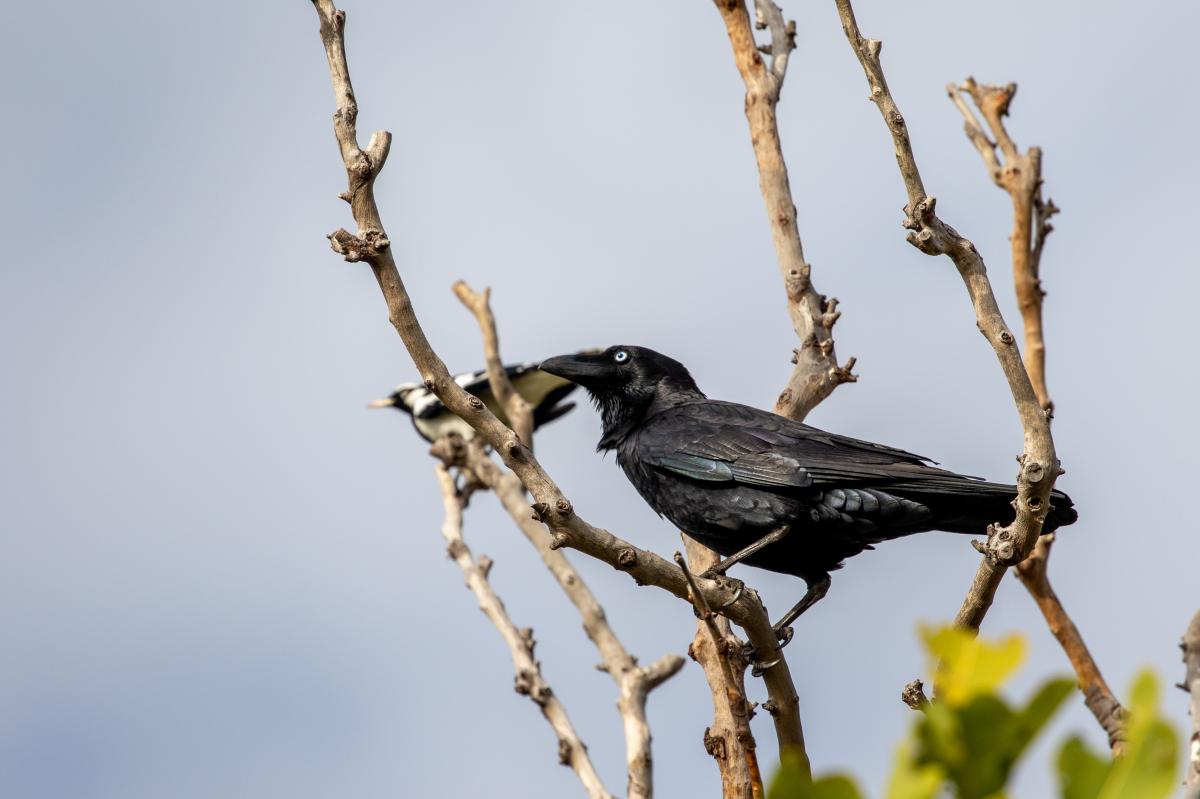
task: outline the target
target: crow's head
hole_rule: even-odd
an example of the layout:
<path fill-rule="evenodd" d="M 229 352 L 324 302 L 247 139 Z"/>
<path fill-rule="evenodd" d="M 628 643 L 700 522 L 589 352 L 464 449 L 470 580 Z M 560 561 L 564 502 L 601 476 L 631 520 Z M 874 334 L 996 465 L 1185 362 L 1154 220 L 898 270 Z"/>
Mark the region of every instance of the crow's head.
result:
<path fill-rule="evenodd" d="M 602 413 L 604 435 L 600 443 L 600 449 L 611 449 L 640 422 L 654 407 L 703 396 L 685 367 L 676 360 L 644 347 L 618 345 L 599 352 L 591 351 L 555 357 L 542 362 L 541 370 L 567 379 L 582 386 L 587 390 Z"/>

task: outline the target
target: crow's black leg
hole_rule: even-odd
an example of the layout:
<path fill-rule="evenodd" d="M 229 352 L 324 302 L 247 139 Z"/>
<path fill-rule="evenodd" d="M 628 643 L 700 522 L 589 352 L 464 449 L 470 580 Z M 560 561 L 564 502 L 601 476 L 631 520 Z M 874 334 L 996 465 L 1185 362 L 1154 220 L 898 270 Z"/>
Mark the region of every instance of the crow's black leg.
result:
<path fill-rule="evenodd" d="M 760 551 L 764 548 L 784 538 L 791 530 L 791 526 L 785 525 L 776 529 L 705 571 L 701 576 L 710 579 L 726 573 L 728 569 L 750 556 Z"/>
<path fill-rule="evenodd" d="M 826 595 L 831 585 L 831 577 L 827 574 L 810 584 L 803 598 L 777 623 L 773 627 L 781 650 L 789 643 L 794 635 L 790 624 L 804 612 Z M 753 666 L 752 675 L 759 678 L 765 671 L 779 662 L 778 660 L 765 664 L 761 663 L 753 646 L 747 643 L 744 649 L 744 655 Z"/>
<path fill-rule="evenodd" d="M 785 646 L 791 639 L 792 631 L 789 625 L 814 604 L 825 597 L 831 585 L 831 577 L 827 574 L 810 584 L 804 597 L 773 626 L 777 636 L 781 642 L 781 646 Z"/>

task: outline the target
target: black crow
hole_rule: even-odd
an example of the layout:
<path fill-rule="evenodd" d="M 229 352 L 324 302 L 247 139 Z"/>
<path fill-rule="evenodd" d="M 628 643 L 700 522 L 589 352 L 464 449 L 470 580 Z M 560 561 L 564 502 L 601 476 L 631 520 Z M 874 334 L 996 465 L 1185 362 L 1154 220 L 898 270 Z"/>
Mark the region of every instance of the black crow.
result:
<path fill-rule="evenodd" d="M 465 422 L 447 409 L 437 397 L 420 383 L 406 383 L 399 385 L 388 397 L 368 403 L 370 408 L 394 407 L 411 416 L 415 428 L 422 437 L 431 442 L 450 433 L 456 433 L 467 439 L 474 437 L 475 431 Z M 533 423 L 535 429 L 566 414 L 575 407 L 574 403 L 559 404 L 577 387 L 572 383 L 538 369 L 537 364 L 526 363 L 505 366 L 509 379 L 516 391 L 529 402 L 533 410 Z M 482 399 L 487 407 L 505 424 L 509 424 L 506 415 L 493 394 L 485 370 L 455 375 L 454 380 L 469 393 Z"/>
<path fill-rule="evenodd" d="M 988 482 L 935 467 L 929 459 L 898 449 L 830 433 L 758 408 L 706 398 L 682 364 L 653 350 L 634 346 L 615 346 L 599 353 L 583 353 L 552 358 L 540 364 L 542 370 L 571 380 L 587 389 L 602 415 L 603 434 L 597 449 L 617 451 L 617 462 L 643 498 L 661 516 L 726 558 L 711 572 L 722 573 L 736 562 L 804 578 L 809 588 L 805 596 L 775 627 L 781 638 L 791 637 L 787 625 L 827 593 L 831 571 L 875 543 L 929 530 L 985 535 L 990 522 L 1006 523 L 1014 517 L 1015 486 Z M 1043 530 L 1048 533 L 1078 517 L 1067 494 L 1055 490 Z"/>

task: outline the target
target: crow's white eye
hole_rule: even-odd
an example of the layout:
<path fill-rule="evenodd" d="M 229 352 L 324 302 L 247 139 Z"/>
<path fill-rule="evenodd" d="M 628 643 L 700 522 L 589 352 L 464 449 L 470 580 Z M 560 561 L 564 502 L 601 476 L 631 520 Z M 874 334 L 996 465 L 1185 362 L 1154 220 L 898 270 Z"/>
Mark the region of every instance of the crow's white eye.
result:
<path fill-rule="evenodd" d="M 613 356 L 613 360 L 617 363 L 624 363 L 628 361 L 630 356 L 626 351 L 622 350 L 618 350 Z"/>

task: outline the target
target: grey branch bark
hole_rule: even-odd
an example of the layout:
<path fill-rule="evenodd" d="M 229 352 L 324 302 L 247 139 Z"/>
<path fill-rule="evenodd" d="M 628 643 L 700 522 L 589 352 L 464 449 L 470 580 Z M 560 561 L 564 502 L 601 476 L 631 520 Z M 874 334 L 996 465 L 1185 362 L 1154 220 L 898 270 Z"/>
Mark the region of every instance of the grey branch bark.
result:
<path fill-rule="evenodd" d="M 334 128 L 347 172 L 348 190 L 341 195 L 350 203 L 358 228 L 357 235 L 341 229 L 329 235 L 331 247 L 348 261 L 369 263 L 382 292 L 393 324 L 426 385 L 450 410 L 469 424 L 501 457 L 532 495 L 538 518 L 552 531 L 554 547 L 569 546 L 629 574 L 635 581 L 656 586 L 686 600 L 689 596 L 687 582 L 674 564 L 588 523 L 576 514 L 567 498 L 516 434 L 490 413 L 479 399 L 466 393 L 451 377 L 443 361 L 435 354 L 418 320 L 400 275 L 379 215 L 372 186 L 385 161 L 391 137 L 386 131 L 374 134 L 366 151 L 358 147 L 356 125 L 357 106 L 345 59 L 344 38 L 345 15 L 328 0 L 312 0 L 320 18 L 320 30 L 329 63 L 337 109 L 334 115 Z M 699 580 L 699 588 L 710 605 L 725 606 L 725 614 L 743 629 L 766 663 L 780 658 L 780 649 L 763 606 L 751 590 L 734 594 L 730 585 L 720 580 Z M 772 714 L 780 749 L 803 753 L 804 743 L 796 692 L 785 660 L 767 671 L 763 679 L 777 712 Z"/>
<path fill-rule="evenodd" d="M 1025 343 L 1025 366 L 1043 409 L 1050 414 L 1054 408 L 1046 385 L 1044 328 L 1042 322 L 1045 293 L 1040 284 L 1040 263 L 1046 237 L 1053 229 L 1048 218 L 1059 211 L 1052 201 L 1042 201 L 1042 151 L 1035 146 L 1022 153 L 1007 131 L 1002 118 L 1007 116 L 1017 89 L 1015 82 L 1002 86 L 979 84 L 969 76 L 963 83 L 946 85 L 948 95 L 964 117 L 964 131 L 981 155 L 985 167 L 994 183 L 1011 196 L 1013 211 L 1013 230 L 1010 240 L 1015 291 L 1023 320 Z M 1017 577 L 1029 591 L 1074 668 L 1086 704 L 1108 736 L 1110 748 L 1116 756 L 1124 751 L 1123 709 L 1106 682 L 1079 631 L 1059 599 L 1048 578 L 1048 566 L 1054 535 L 1040 536 L 1032 554 L 1017 566 Z M 964 97 L 971 99 L 991 133 L 991 138 Z"/>
<path fill-rule="evenodd" d="M 485 365 L 491 390 L 508 419 L 509 424 L 522 442 L 532 450 L 533 446 L 533 415 L 531 406 L 514 388 L 508 378 L 499 350 L 499 339 L 495 321 L 490 304 L 491 288 L 486 286 L 481 293 L 475 293 L 465 281 L 459 280 L 453 286 L 454 293 L 475 317 L 480 328 L 484 346 Z"/>
<path fill-rule="evenodd" d="M 478 600 L 480 608 L 500 633 L 511 653 L 515 674 L 514 687 L 517 693 L 528 696 L 539 708 L 557 737 L 559 761 L 573 769 L 591 799 L 613 799 L 594 768 L 585 746 L 575 730 L 564 707 L 542 675 L 539 662 L 533 656 L 535 642 L 531 628 L 520 629 L 512 622 L 502 602 L 489 583 L 486 568 L 474 558 L 462 535 L 462 513 L 466 498 L 455 486 L 455 482 L 447 467 L 439 463 L 436 472 L 442 494 L 445 514 L 442 530 L 449 554 L 462 571 L 468 587 Z"/>
<path fill-rule="evenodd" d="M 626 741 L 627 799 L 651 799 L 653 792 L 652 738 L 646 714 L 646 703 L 650 692 L 681 669 L 685 661 L 679 655 L 667 654 L 648 667 L 640 667 L 609 625 L 604 610 L 577 571 L 563 553 L 553 548 L 547 530 L 531 518 L 523 486 L 515 475 L 495 465 L 477 441 L 464 447 L 462 465 L 476 481 L 495 494 L 580 614 L 585 631 L 601 655 L 601 668 L 612 677 L 619 691 L 618 706 Z M 453 287 L 454 293 L 475 316 L 481 329 L 490 386 L 523 442 L 533 449 L 533 419 L 530 406 L 512 386 L 503 366 L 496 323 L 490 305 L 490 288 L 477 294 L 461 279 Z"/>
<path fill-rule="evenodd" d="M 898 165 L 908 198 L 904 227 L 910 230 L 907 240 L 927 255 L 948 255 L 955 265 L 968 291 L 977 319 L 977 325 L 993 349 L 1009 385 L 1023 430 L 1024 445 L 1017 480 L 1016 517 L 1009 526 L 991 525 L 986 545 L 976 545 L 984 555 L 964 602 L 956 617 L 956 625 L 978 630 L 1007 569 L 1025 559 L 1034 548 L 1049 506 L 1049 495 L 1061 470 L 1048 420 L 1023 364 L 1016 340 L 999 310 L 983 259 L 973 244 L 937 216 L 935 198 L 927 195 L 914 156 L 905 121 L 889 91 L 880 60 L 882 42 L 862 37 L 849 0 L 835 0 L 845 35 L 867 78 L 871 100 L 876 104 L 891 134 Z"/>
<path fill-rule="evenodd" d="M 1200 799 L 1200 612 L 1197 612 L 1193 617 L 1183 637 L 1181 645 L 1186 671 L 1184 685 L 1190 696 L 1189 710 L 1193 728 L 1188 744 L 1185 777 L 1185 799 Z"/>
<path fill-rule="evenodd" d="M 735 63 L 746 87 L 745 110 L 779 267 L 784 283 L 791 320 L 800 344 L 793 352 L 794 371 L 775 405 L 775 412 L 799 420 L 842 383 L 855 381 L 852 369 L 856 360 L 852 358 L 843 366 L 838 365 L 832 329 L 840 314 L 837 300 L 820 294 L 812 285 L 811 266 L 805 259 L 775 112 L 786 73 L 788 56 L 794 48 L 795 22 L 785 22 L 781 10 L 770 0 L 755 0 L 758 24 L 771 32 L 770 65 L 765 64 L 756 44 L 745 0 L 714 0 L 730 37 Z"/>
<path fill-rule="evenodd" d="M 515 475 L 497 465 L 476 441 L 465 443 L 460 441 L 436 445 L 444 450 L 436 454 L 459 466 L 476 481 L 495 495 L 521 532 L 538 553 L 542 561 L 581 616 L 585 632 L 602 657 L 601 668 L 612 678 L 618 689 L 618 710 L 621 717 L 626 742 L 627 794 L 628 799 L 651 799 L 653 792 L 651 733 L 646 714 L 646 703 L 650 692 L 679 671 L 684 663 L 683 657 L 675 654 L 664 655 L 649 666 L 639 666 L 636 659 L 625 647 L 609 624 L 604 610 L 579 573 L 561 551 L 552 547 L 552 540 L 544 527 L 532 518 L 523 487 Z"/>
<path fill-rule="evenodd" d="M 750 726 L 753 710 L 746 697 L 744 681 L 747 664 L 743 651 L 742 641 L 732 632 L 727 619 L 713 614 L 699 592 L 694 592 L 694 602 L 699 619 L 696 634 L 688 650 L 688 655 L 702 667 L 711 693 L 714 712 L 713 723 L 704 730 L 703 741 L 706 752 L 715 759 L 721 778 L 723 799 L 754 799 L 763 795 L 762 779 L 757 760 L 756 745 Z M 694 573 L 702 573 L 720 560 L 717 554 L 684 534 L 683 538 L 688 559 L 680 566 Z"/>

